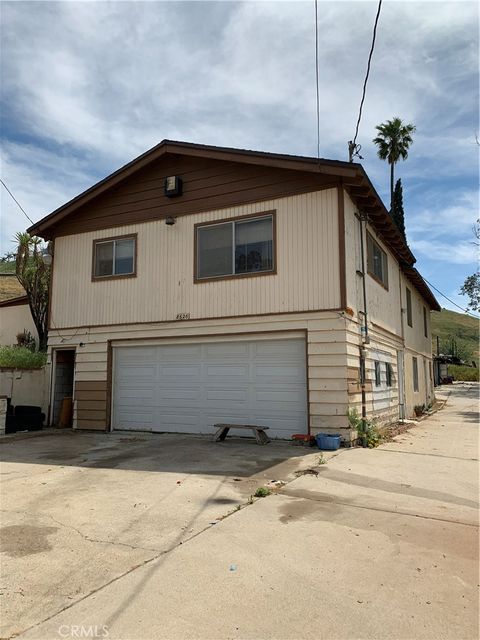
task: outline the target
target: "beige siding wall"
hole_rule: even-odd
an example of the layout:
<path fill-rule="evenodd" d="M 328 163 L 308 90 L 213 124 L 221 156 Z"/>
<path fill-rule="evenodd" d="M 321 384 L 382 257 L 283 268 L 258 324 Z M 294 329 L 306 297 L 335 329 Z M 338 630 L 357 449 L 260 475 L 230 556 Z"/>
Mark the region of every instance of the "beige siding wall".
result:
<path fill-rule="evenodd" d="M 366 345 L 367 415 L 376 418 L 380 424 L 391 422 L 399 418 L 399 377 L 404 375 L 405 393 L 405 417 L 413 417 L 414 405 L 428 403 L 433 399 L 433 385 L 430 375 L 431 352 L 430 311 L 422 297 L 403 274 L 396 259 L 370 225 L 366 224 L 364 230 L 365 270 L 367 258 L 366 228 L 388 255 L 388 290 L 366 273 L 365 278 L 367 297 L 368 324 L 370 344 Z M 360 235 L 360 224 L 355 215 L 356 207 L 345 193 L 345 217 L 347 292 L 347 304 L 354 312 L 347 335 L 347 339 L 355 351 L 349 358 L 349 405 L 361 411 L 361 390 L 358 382 L 362 316 L 359 312 L 364 309 L 362 282 L 362 276 L 356 273 L 362 269 Z M 408 327 L 406 313 L 406 286 L 412 291 L 413 328 Z M 413 392 L 413 356 L 418 358 L 419 391 Z M 386 386 L 385 362 L 392 365 L 393 374 L 392 387 Z M 381 374 L 381 386 L 375 386 L 375 361 L 380 362 Z M 427 307 L 428 337 L 424 336 L 423 305 Z M 404 372 L 398 370 L 398 351 L 404 352 Z"/>
<path fill-rule="evenodd" d="M 425 302 L 408 280 L 402 276 L 401 287 L 404 332 L 405 336 L 405 350 L 406 409 L 407 417 L 413 417 L 415 405 L 429 404 L 434 398 L 432 371 L 431 327 L 430 329 L 431 312 Z M 412 327 L 408 326 L 406 307 L 406 287 L 411 291 L 412 309 Z M 413 369 L 413 358 L 417 358 L 418 368 L 418 391 L 414 390 Z M 427 310 L 427 330 L 425 335 L 424 317 L 423 312 L 425 306 Z"/>
<path fill-rule="evenodd" d="M 348 404 L 347 381 L 347 362 L 350 347 L 346 340 L 347 320 L 337 312 L 316 312 L 302 314 L 216 320 L 110 326 L 77 330 L 52 330 L 49 335 L 50 355 L 53 347 L 76 347 L 74 422 L 75 428 L 105 429 L 107 425 L 107 408 L 109 379 L 108 366 L 108 344 L 133 344 L 132 340 L 152 343 L 168 340 L 176 342 L 188 339 L 250 339 L 254 337 L 275 338 L 288 332 L 305 331 L 307 338 L 309 403 L 310 423 L 312 434 L 322 430 L 341 430 L 345 438 L 349 439 L 351 435 L 347 427 L 346 413 Z"/>
<path fill-rule="evenodd" d="M 12 345 L 17 344 L 16 335 L 25 330 L 29 331 L 35 338 L 38 343 L 38 334 L 32 318 L 28 304 L 0 307 L 0 345 Z"/>
<path fill-rule="evenodd" d="M 175 320 L 178 313 L 189 313 L 192 319 L 338 308 L 340 304 L 338 210 L 336 188 L 178 218 L 174 226 L 167 226 L 163 220 L 115 228 L 115 233 L 110 229 L 56 238 L 52 310 L 52 326 L 63 327 Z M 277 274 L 194 284 L 194 227 L 196 223 L 235 217 L 274 209 L 277 213 Z M 91 283 L 93 239 L 138 232 L 138 277 Z"/>

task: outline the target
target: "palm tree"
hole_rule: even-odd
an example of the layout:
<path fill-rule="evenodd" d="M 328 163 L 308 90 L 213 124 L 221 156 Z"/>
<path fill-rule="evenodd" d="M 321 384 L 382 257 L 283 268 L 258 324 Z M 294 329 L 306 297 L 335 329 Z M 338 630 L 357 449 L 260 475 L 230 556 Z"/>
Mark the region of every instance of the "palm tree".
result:
<path fill-rule="evenodd" d="M 390 211 L 394 210 L 393 209 L 394 179 L 394 169 L 395 165 L 400 159 L 406 160 L 408 156 L 408 151 L 410 146 L 413 142 L 412 135 L 417 128 L 412 124 L 404 124 L 400 118 L 396 117 L 376 126 L 379 135 L 372 140 L 378 147 L 377 154 L 380 159 L 387 160 L 390 165 Z"/>

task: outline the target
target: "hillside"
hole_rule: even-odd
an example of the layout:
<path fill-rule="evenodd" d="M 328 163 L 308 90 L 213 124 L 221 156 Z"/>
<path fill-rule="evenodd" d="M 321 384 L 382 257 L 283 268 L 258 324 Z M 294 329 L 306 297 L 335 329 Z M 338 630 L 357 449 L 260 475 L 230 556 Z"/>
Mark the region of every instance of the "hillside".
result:
<path fill-rule="evenodd" d="M 443 354 L 448 351 L 448 346 L 451 342 L 452 338 L 456 341 L 460 357 L 465 360 L 474 359 L 478 362 L 479 358 L 479 321 L 471 316 L 444 309 L 440 312 L 433 312 L 431 316 L 432 344 L 434 353 L 437 353 L 436 341 L 436 337 L 440 336 L 440 350 Z"/>
<path fill-rule="evenodd" d="M 0 273 L 0 302 L 25 295 L 25 291 L 19 282 L 14 274 L 4 274 Z"/>

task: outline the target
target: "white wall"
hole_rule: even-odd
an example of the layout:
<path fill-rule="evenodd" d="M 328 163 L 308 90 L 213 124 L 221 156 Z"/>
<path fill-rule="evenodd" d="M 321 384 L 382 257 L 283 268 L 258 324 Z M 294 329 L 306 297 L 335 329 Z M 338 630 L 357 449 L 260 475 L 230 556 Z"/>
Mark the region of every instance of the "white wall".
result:
<path fill-rule="evenodd" d="M 0 396 L 6 396 L 11 398 L 13 406 L 20 405 L 28 405 L 41 406 L 43 411 L 47 416 L 48 406 L 48 394 L 49 374 L 50 368 L 47 366 L 41 369 L 29 370 L 22 370 L 0 369 Z"/>
<path fill-rule="evenodd" d="M 31 333 L 38 342 L 38 334 L 31 315 L 30 309 L 28 304 L 20 304 L 22 305 L 0 306 L 0 345 L 6 345 L 8 346 L 17 344 L 16 335 L 27 329 Z"/>

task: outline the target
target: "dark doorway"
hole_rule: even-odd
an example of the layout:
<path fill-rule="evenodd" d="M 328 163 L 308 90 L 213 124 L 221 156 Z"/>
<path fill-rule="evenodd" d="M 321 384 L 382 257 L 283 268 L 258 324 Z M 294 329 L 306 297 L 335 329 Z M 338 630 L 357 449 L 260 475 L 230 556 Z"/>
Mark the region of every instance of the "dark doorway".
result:
<path fill-rule="evenodd" d="M 52 419 L 51 423 L 53 426 L 67 428 L 72 426 L 73 389 L 75 356 L 75 350 L 55 350 L 54 384 L 53 393 L 53 402 Z"/>

